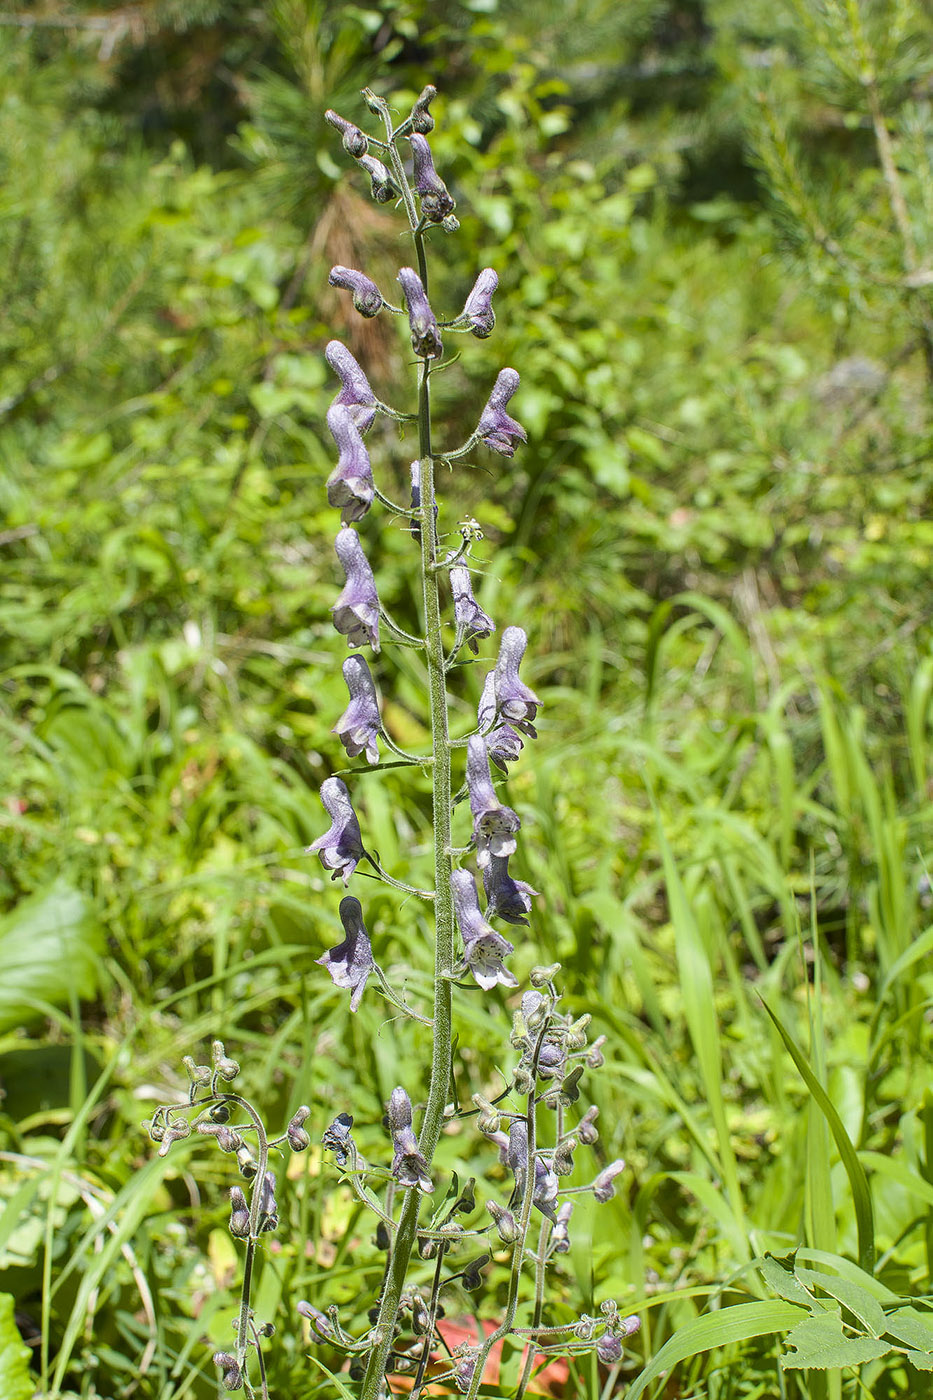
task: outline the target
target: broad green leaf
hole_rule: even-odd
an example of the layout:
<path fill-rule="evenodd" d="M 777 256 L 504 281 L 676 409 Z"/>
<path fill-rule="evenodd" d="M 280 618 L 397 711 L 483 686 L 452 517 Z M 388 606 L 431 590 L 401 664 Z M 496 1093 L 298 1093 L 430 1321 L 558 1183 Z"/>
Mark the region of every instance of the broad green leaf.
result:
<path fill-rule="evenodd" d="M 30 1353 L 16 1326 L 14 1318 L 14 1298 L 8 1294 L 0 1294 L 0 1400 L 30 1400 L 35 1390 L 29 1366 Z"/>
<path fill-rule="evenodd" d="M 24 899 L 0 921 L 0 1030 L 5 1030 L 42 1015 L 43 1004 L 66 1005 L 74 992 L 85 999 L 94 996 L 102 980 L 104 937 L 88 898 L 61 878 L 44 891 Z"/>
<path fill-rule="evenodd" d="M 786 1261 L 767 1252 L 763 1258 L 755 1261 L 757 1267 L 767 1285 L 776 1293 L 787 1301 L 801 1305 L 815 1312 L 820 1311 L 820 1304 L 808 1291 L 799 1280 L 795 1271 L 795 1253 L 788 1256 Z"/>
<path fill-rule="evenodd" d="M 660 1350 L 626 1393 L 626 1400 L 637 1400 L 653 1381 L 683 1360 L 714 1349 L 766 1335 L 780 1333 L 799 1324 L 807 1315 L 801 1308 L 785 1302 L 753 1302 L 732 1306 L 696 1319 L 679 1328 Z"/>
<path fill-rule="evenodd" d="M 801 1268 L 798 1274 L 801 1281 L 808 1287 L 819 1287 L 829 1294 L 855 1315 L 865 1328 L 875 1336 L 880 1336 L 886 1329 L 886 1317 L 879 1303 L 861 1286 L 848 1280 L 831 1276 L 822 1272 Z"/>
<path fill-rule="evenodd" d="M 907 1307 L 896 1310 L 885 1318 L 885 1330 L 889 1335 L 906 1344 L 916 1351 L 921 1351 L 933 1357 L 933 1317 L 928 1313 L 922 1313 L 916 1308 Z"/>
<path fill-rule="evenodd" d="M 827 1312 L 817 1316 L 812 1316 L 799 1323 L 784 1340 L 795 1350 L 789 1355 L 782 1356 L 781 1364 L 784 1369 L 801 1368 L 823 1370 L 857 1366 L 884 1355 L 891 1350 L 890 1344 L 875 1338 L 852 1337 L 845 1334 L 841 1317 Z"/>

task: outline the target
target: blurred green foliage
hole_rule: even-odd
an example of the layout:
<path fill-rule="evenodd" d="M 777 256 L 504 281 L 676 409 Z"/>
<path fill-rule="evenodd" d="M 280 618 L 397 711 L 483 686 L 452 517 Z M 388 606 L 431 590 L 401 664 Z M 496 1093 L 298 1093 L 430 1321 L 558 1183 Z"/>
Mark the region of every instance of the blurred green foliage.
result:
<path fill-rule="evenodd" d="M 540 0 L 279 1 L 267 7 L 155 0 L 133 7 L 51 6 L 0 15 L 0 704 L 1 1260 L 45 1395 L 214 1395 L 209 1350 L 228 1341 L 236 1262 L 224 1227 L 226 1168 L 209 1155 L 153 1163 L 137 1122 L 180 1076 L 180 1057 L 217 1032 L 235 1047 L 272 1119 L 311 1102 L 317 1131 L 349 1104 L 365 1151 L 380 1152 L 382 1100 L 428 1056 L 423 1030 L 386 1021 L 374 997 L 355 1018 L 312 962 L 334 938 L 337 900 L 301 849 L 321 831 L 318 784 L 345 761 L 330 728 L 346 701 L 328 610 L 337 584 L 323 484 L 333 464 L 323 416 L 334 391 L 321 352 L 334 333 L 349 343 L 384 398 L 410 404 L 405 342 L 392 325 L 359 321 L 325 284 L 336 261 L 393 283 L 395 223 L 372 206 L 321 118 L 326 105 L 355 118 L 365 82 L 405 104 L 428 79 L 440 88 L 434 148 L 462 221 L 432 298 L 455 312 L 481 265 L 499 269 L 497 333 L 438 376 L 439 435 L 452 446 L 470 432 L 499 365 L 516 365 L 528 449 L 451 482 L 444 524 L 475 514 L 490 543 L 481 604 L 530 632 L 529 678 L 546 702 L 541 738 L 512 775 L 509 799 L 523 817 L 525 871 L 545 909 L 515 963 L 561 958 L 571 999 L 608 1033 L 612 1052 L 600 1086 L 605 1151 L 632 1164 L 628 1198 L 579 1215 L 561 1306 L 578 1310 L 611 1293 L 646 1320 L 625 1377 L 703 1309 L 765 1295 L 750 1261 L 768 1249 L 856 1255 L 856 1217 L 841 1160 L 758 1001 L 759 990 L 804 1045 L 873 1181 L 881 1276 L 900 1301 L 930 1292 L 933 1188 L 930 1053 L 931 608 L 931 17 L 918 1 L 767 5 L 729 0 Z M 257 1307 L 283 1320 L 273 1354 L 274 1393 L 315 1387 L 290 1310 L 298 1296 L 349 1303 L 377 1285 L 380 1256 L 360 1237 L 354 1207 L 316 1156 L 284 1196 L 290 1224 L 264 1262 Z M 369 833 L 389 869 L 426 861 L 427 788 L 386 771 L 353 778 Z M 767 1337 L 686 1360 L 681 1383 L 720 1397 L 776 1393 L 777 1344 Z M 417 913 L 376 883 L 361 890 L 375 944 L 423 990 L 431 961 Z M 380 585 L 400 621 L 416 621 L 405 534 L 387 526 L 373 550 Z M 407 745 L 424 737 L 417 666 L 381 669 L 389 728 Z M 474 1003 L 460 1026 L 479 1081 L 497 1082 L 506 1016 Z M 405 491 L 413 441 L 377 427 L 372 456 L 392 495 Z M 916 1372 L 889 1357 L 861 1368 L 872 1395 L 915 1395 Z M 786 1396 L 828 1395 L 815 1371 L 784 1375 Z M 484 1172 L 466 1134 L 448 1141 L 451 1167 Z M 479 683 L 467 672 L 455 721 L 465 728 Z M 580 1368 L 579 1393 L 599 1395 L 599 1376 Z"/>

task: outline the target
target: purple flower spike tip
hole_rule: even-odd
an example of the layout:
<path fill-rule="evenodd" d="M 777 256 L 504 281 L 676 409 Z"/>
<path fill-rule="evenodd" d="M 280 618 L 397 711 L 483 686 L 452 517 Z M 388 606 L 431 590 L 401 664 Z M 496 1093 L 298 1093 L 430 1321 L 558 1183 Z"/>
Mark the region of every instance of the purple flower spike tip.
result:
<path fill-rule="evenodd" d="M 508 857 L 494 855 L 483 870 L 484 888 L 487 900 L 486 919 L 498 917 L 511 924 L 527 925 L 529 921 L 525 916 L 531 909 L 532 898 L 540 894 L 528 884 L 510 876 L 508 868 Z"/>
<path fill-rule="evenodd" d="M 421 199 L 421 211 L 425 219 L 433 223 L 440 223 L 454 211 L 455 203 L 444 182 L 436 173 L 429 144 L 423 134 L 414 133 L 409 136 L 413 157 L 413 169 L 416 190 Z"/>
<path fill-rule="evenodd" d="M 378 314 L 384 304 L 382 295 L 375 283 L 362 272 L 337 265 L 332 268 L 328 279 L 330 285 L 349 290 L 352 294 L 354 307 L 364 318 L 371 318 Z"/>
<path fill-rule="evenodd" d="M 327 424 L 340 453 L 337 467 L 327 481 L 327 497 L 329 504 L 342 510 L 341 519 L 344 526 L 363 517 L 370 509 L 374 494 L 374 485 L 369 457 L 358 428 L 353 419 L 350 408 L 334 403 L 327 412 Z"/>
<path fill-rule="evenodd" d="M 498 276 L 493 268 L 485 268 L 479 274 L 467 299 L 462 312 L 463 317 L 470 321 L 472 334 L 481 340 L 489 336 L 495 325 L 495 314 L 491 306 L 492 297 L 498 285 Z"/>
<path fill-rule="evenodd" d="M 343 941 L 315 961 L 325 967 L 337 987 L 352 989 L 350 1008 L 354 1013 L 358 1008 L 366 982 L 374 967 L 371 945 L 363 920 L 361 904 L 355 897 L 347 896 L 340 901 L 339 913 L 346 935 Z"/>
<path fill-rule="evenodd" d="M 365 660 L 359 656 L 350 656 L 343 661 L 342 672 L 350 693 L 350 703 L 332 731 L 337 734 L 348 756 L 354 758 L 365 752 L 368 763 L 375 764 L 379 761 L 378 738 L 380 727 L 380 717 L 375 687 L 370 670 Z"/>
<path fill-rule="evenodd" d="M 430 306 L 422 281 L 412 268 L 402 268 L 397 275 L 403 291 L 409 318 L 412 347 L 416 355 L 427 359 L 440 357 L 444 351 L 436 318 Z"/>
<path fill-rule="evenodd" d="M 471 651 L 475 654 L 478 649 L 476 638 L 488 637 L 495 629 L 495 624 L 483 611 L 476 602 L 473 595 L 469 570 L 465 566 L 457 565 L 449 569 L 449 574 L 454 606 L 454 614 L 457 625 L 464 628 L 464 637 Z"/>
<path fill-rule="evenodd" d="M 351 352 L 337 339 L 329 342 L 325 350 L 325 357 L 331 367 L 341 380 L 341 389 L 331 405 L 347 408 L 359 432 L 363 435 L 373 423 L 376 412 L 376 398 L 365 373 Z"/>
<path fill-rule="evenodd" d="M 351 527 L 345 527 L 336 536 L 335 549 L 346 576 L 346 584 L 332 609 L 334 625 L 339 633 L 347 636 L 351 649 L 368 643 L 376 654 L 379 650 L 379 600 L 372 571 L 363 551 L 358 535 Z"/>
<path fill-rule="evenodd" d="M 306 848 L 308 852 L 318 852 L 322 865 L 332 871 L 332 880 L 341 877 L 345 886 L 364 853 L 359 822 L 352 805 L 346 786 L 340 778 L 330 777 L 322 783 L 320 794 L 321 800 L 332 821 L 330 829 Z"/>
<path fill-rule="evenodd" d="M 451 872 L 453 900 L 458 925 L 464 945 L 463 964 L 471 970 L 478 985 L 488 991 L 498 983 L 508 987 L 518 986 L 517 981 L 503 963 L 503 958 L 513 951 L 514 945 L 493 930 L 480 914 L 476 889 L 472 875 L 466 870 L 456 869 Z"/>
<path fill-rule="evenodd" d="M 485 740 L 481 736 L 475 735 L 468 740 L 467 755 L 467 782 L 471 811 L 474 818 L 473 835 L 476 847 L 477 865 L 482 871 L 493 857 L 507 857 L 516 850 L 515 834 L 520 828 L 520 819 L 514 811 L 498 802 L 491 780 Z"/>
<path fill-rule="evenodd" d="M 514 446 L 511 439 L 518 438 L 523 442 L 527 441 L 527 434 L 520 424 L 506 413 L 505 406 L 518 388 L 520 376 L 513 368 L 504 368 L 500 372 L 482 413 L 477 430 L 477 435 L 487 447 L 511 459 L 514 454 Z"/>

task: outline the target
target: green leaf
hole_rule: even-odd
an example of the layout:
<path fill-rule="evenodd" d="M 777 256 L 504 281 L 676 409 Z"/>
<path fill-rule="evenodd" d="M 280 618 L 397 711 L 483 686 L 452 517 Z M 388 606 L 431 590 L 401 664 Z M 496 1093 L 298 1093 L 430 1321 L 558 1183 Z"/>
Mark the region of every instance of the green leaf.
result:
<path fill-rule="evenodd" d="M 928 1313 L 922 1313 L 911 1306 L 896 1310 L 885 1318 L 885 1331 L 891 1336 L 913 1348 L 915 1352 L 921 1351 L 933 1360 L 933 1321 Z"/>
<path fill-rule="evenodd" d="M 819 1316 L 812 1316 L 799 1323 L 787 1336 L 786 1341 L 794 1349 L 793 1354 L 780 1358 L 783 1369 L 801 1368 L 823 1370 L 857 1366 L 884 1355 L 891 1350 L 890 1344 L 876 1338 L 852 1337 L 845 1335 L 841 1316 L 825 1313 Z"/>
<path fill-rule="evenodd" d="M 785 1302 L 753 1302 L 729 1307 L 694 1320 L 681 1327 L 669 1339 L 626 1393 L 626 1400 L 637 1400 L 652 1382 L 681 1361 L 712 1349 L 783 1331 L 798 1324 L 805 1315 L 801 1308 Z"/>
<path fill-rule="evenodd" d="M 23 1342 L 14 1320 L 14 1298 L 8 1294 L 0 1294 L 0 1400 L 31 1400 L 34 1388 L 29 1368 L 30 1350 Z"/>
<path fill-rule="evenodd" d="M 801 1305 L 815 1312 L 820 1311 L 820 1304 L 807 1290 L 797 1277 L 795 1270 L 796 1251 L 785 1258 L 779 1258 L 769 1253 L 755 1263 L 765 1282 L 774 1292 L 789 1302 Z"/>
<path fill-rule="evenodd" d="M 809 1090 L 826 1118 L 834 1138 L 851 1187 L 856 1216 L 860 1266 L 870 1274 L 874 1266 L 874 1222 L 871 1192 L 865 1171 L 837 1112 L 801 1050 L 775 1013 L 762 1001 L 765 1010 L 774 1023 Z"/>
<path fill-rule="evenodd" d="M 44 1006 L 66 1004 L 75 992 L 82 998 L 93 997 L 102 980 L 104 937 L 87 897 L 61 878 L 47 889 L 23 900 L 0 921 L 0 1032 L 44 1013 Z"/>
<path fill-rule="evenodd" d="M 850 1311 L 868 1331 L 877 1337 L 885 1332 L 887 1319 L 879 1303 L 861 1286 L 848 1280 L 831 1276 L 821 1272 L 801 1268 L 798 1273 L 800 1280 L 808 1287 L 816 1286 L 828 1293 Z"/>

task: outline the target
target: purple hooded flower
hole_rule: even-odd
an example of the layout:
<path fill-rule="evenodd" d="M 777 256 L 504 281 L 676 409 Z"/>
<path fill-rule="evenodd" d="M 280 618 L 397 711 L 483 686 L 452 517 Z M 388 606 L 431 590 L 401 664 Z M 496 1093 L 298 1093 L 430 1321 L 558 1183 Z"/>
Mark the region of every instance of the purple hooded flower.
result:
<path fill-rule="evenodd" d="M 442 355 L 443 347 L 436 319 L 429 303 L 422 281 L 412 268 L 402 268 L 397 275 L 403 291 L 409 318 L 412 347 L 416 355 L 425 358 L 436 358 Z"/>
<path fill-rule="evenodd" d="M 380 729 L 380 718 L 377 697 L 371 673 L 365 660 L 359 656 L 350 656 L 343 661 L 342 672 L 350 693 L 350 703 L 332 731 L 337 734 L 349 757 L 355 758 L 365 751 L 368 762 L 374 764 L 378 762 L 379 754 L 377 739 Z"/>
<path fill-rule="evenodd" d="M 479 274 L 463 308 L 462 316 L 470 321 L 472 334 L 481 340 L 488 337 L 495 325 L 495 314 L 492 308 L 491 299 L 498 285 L 498 276 L 493 268 L 485 268 Z"/>
<path fill-rule="evenodd" d="M 330 777 L 322 783 L 320 791 L 321 800 L 328 814 L 332 819 L 332 824 L 328 831 L 305 849 L 309 852 L 317 851 L 323 866 L 333 872 L 332 879 L 341 876 L 345 885 L 364 854 L 359 823 L 353 808 L 346 785 L 338 777 Z"/>
<path fill-rule="evenodd" d="M 568 1253 L 570 1248 L 570 1241 L 568 1231 L 569 1222 L 575 1205 L 572 1201 L 564 1201 L 556 1212 L 556 1220 L 551 1233 L 551 1245 L 554 1253 Z"/>
<path fill-rule="evenodd" d="M 495 624 L 483 611 L 476 602 L 473 594 L 469 569 L 462 565 L 455 565 L 448 570 L 454 605 L 454 614 L 457 625 L 465 629 L 464 636 L 471 651 L 476 654 L 478 650 L 476 639 L 488 636 L 495 630 Z"/>
<path fill-rule="evenodd" d="M 493 856 L 483 870 L 483 881 L 487 901 L 486 918 L 498 917 L 511 924 L 527 925 L 529 921 L 525 916 L 530 911 L 532 898 L 540 893 L 527 884 L 510 876 L 508 868 L 508 856 Z"/>
<path fill-rule="evenodd" d="M 485 740 L 478 734 L 469 738 L 467 749 L 467 782 L 471 811 L 474 819 L 473 832 L 479 869 L 485 869 L 493 856 L 507 857 L 516 850 L 515 834 L 520 828 L 520 819 L 514 811 L 498 802 L 491 780 Z"/>
<path fill-rule="evenodd" d="M 381 161 L 369 155 L 363 155 L 359 160 L 359 164 L 371 177 L 371 193 L 374 200 L 378 203 L 385 203 L 390 201 L 398 191 L 389 171 Z"/>
<path fill-rule="evenodd" d="M 453 900 L 458 925 L 464 945 L 463 963 L 471 970 L 478 985 L 486 991 L 498 983 L 511 987 L 518 985 L 514 976 L 503 964 L 502 958 L 513 951 L 513 945 L 496 932 L 480 915 L 476 890 L 472 875 L 464 869 L 456 869 L 451 872 Z"/>
<path fill-rule="evenodd" d="M 375 283 L 360 271 L 337 265 L 331 269 L 329 276 L 329 284 L 348 290 L 352 293 L 354 307 L 364 318 L 371 318 L 378 314 L 384 303 L 382 295 Z"/>
<path fill-rule="evenodd" d="M 596 1353 L 600 1361 L 605 1365 L 609 1366 L 614 1365 L 620 1361 L 622 1356 L 622 1344 L 620 1339 L 607 1332 L 596 1343 Z"/>
<path fill-rule="evenodd" d="M 335 541 L 335 550 L 345 573 L 346 583 L 332 609 L 334 625 L 338 632 L 347 636 L 349 647 L 354 648 L 369 643 L 375 653 L 379 653 L 379 601 L 372 572 L 357 534 L 351 527 L 344 527 L 338 534 Z"/>
<path fill-rule="evenodd" d="M 350 1008 L 354 1013 L 358 1008 L 366 982 L 374 966 L 371 945 L 363 920 L 361 904 L 355 897 L 347 896 L 340 901 L 339 913 L 346 935 L 343 941 L 328 951 L 315 962 L 326 968 L 335 986 L 352 989 Z"/>
<path fill-rule="evenodd" d="M 332 109 L 328 109 L 325 113 L 325 120 L 341 133 L 343 145 L 348 154 L 357 159 L 365 155 L 368 147 L 368 139 L 363 131 L 355 125 L 342 117 Z"/>
<path fill-rule="evenodd" d="M 369 457 L 350 410 L 336 403 L 327 410 L 327 423 L 340 454 L 337 466 L 327 481 L 327 497 L 329 505 L 341 508 L 341 520 L 344 525 L 359 519 L 369 511 L 374 495 L 374 485 Z"/>
<path fill-rule="evenodd" d="M 391 1170 L 392 1174 L 403 1187 L 415 1187 L 423 1192 L 430 1193 L 434 1190 L 427 1163 L 419 1148 L 412 1126 L 412 1106 L 408 1095 L 402 1087 L 397 1087 L 391 1094 L 387 1108 L 387 1116 L 394 1149 L 394 1155 Z"/>
<path fill-rule="evenodd" d="M 431 115 L 429 109 L 430 104 L 437 95 L 437 89 L 432 85 L 425 85 L 411 110 L 411 120 L 412 130 L 423 135 L 431 132 L 435 124 L 434 119 Z"/>
<path fill-rule="evenodd" d="M 328 342 L 324 356 L 341 381 L 341 389 L 331 406 L 343 406 L 347 408 L 354 423 L 361 434 L 365 433 L 373 423 L 376 412 L 376 398 L 365 373 L 351 352 L 337 339 Z"/>
<path fill-rule="evenodd" d="M 511 368 L 504 368 L 499 374 L 481 415 L 476 434 L 486 446 L 509 458 L 514 455 L 514 446 L 511 440 L 515 436 L 523 442 L 527 441 L 527 434 L 520 424 L 505 412 L 505 406 L 519 386 L 519 373 Z"/>
<path fill-rule="evenodd" d="M 595 1199 L 600 1202 L 607 1202 L 614 1194 L 614 1178 L 624 1170 L 626 1164 L 621 1158 L 610 1163 L 596 1178 L 592 1187 Z"/>
<path fill-rule="evenodd" d="M 503 722 L 493 725 L 496 715 L 495 672 L 489 672 L 486 677 L 478 708 L 478 723 L 484 731 L 489 759 L 503 772 L 507 771 L 507 765 L 519 758 L 523 745 L 521 735 L 507 723 Z"/>
<path fill-rule="evenodd" d="M 534 1206 L 554 1224 L 557 1218 L 555 1211 L 559 1187 L 559 1177 L 539 1158 L 535 1159 L 535 1180 L 532 1199 Z"/>
<path fill-rule="evenodd" d="M 540 701 L 533 691 L 519 679 L 518 670 L 527 645 L 527 636 L 523 629 L 510 625 L 503 633 L 494 674 L 494 689 L 497 715 L 533 738 L 537 736 L 533 724 Z"/>
<path fill-rule="evenodd" d="M 409 138 L 412 150 L 415 185 L 416 190 L 421 200 L 421 211 L 424 218 L 433 223 L 440 223 L 455 209 L 455 202 L 442 179 L 436 173 L 429 144 L 423 134 L 413 133 Z"/>

